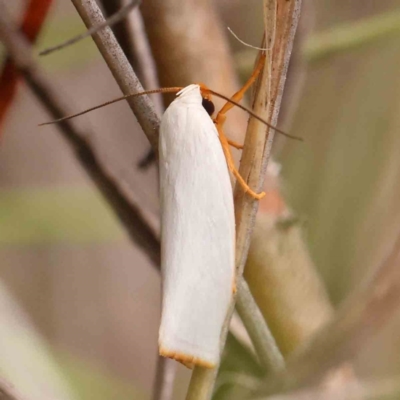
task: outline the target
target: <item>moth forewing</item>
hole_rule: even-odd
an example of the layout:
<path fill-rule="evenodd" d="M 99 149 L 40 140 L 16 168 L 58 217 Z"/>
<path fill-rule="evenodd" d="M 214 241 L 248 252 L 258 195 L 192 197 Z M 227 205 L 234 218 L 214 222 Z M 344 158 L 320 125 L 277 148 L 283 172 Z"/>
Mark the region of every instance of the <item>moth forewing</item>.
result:
<path fill-rule="evenodd" d="M 186 365 L 199 365 L 211 368 L 218 364 L 220 351 L 219 344 L 221 330 L 231 298 L 234 285 L 235 228 L 232 189 L 226 161 L 214 123 L 203 107 L 199 85 L 190 85 L 182 90 L 166 111 L 161 121 L 159 154 L 160 164 L 160 190 L 162 209 L 161 263 L 163 278 L 163 299 L 159 341 L 160 354 L 180 361 Z"/>

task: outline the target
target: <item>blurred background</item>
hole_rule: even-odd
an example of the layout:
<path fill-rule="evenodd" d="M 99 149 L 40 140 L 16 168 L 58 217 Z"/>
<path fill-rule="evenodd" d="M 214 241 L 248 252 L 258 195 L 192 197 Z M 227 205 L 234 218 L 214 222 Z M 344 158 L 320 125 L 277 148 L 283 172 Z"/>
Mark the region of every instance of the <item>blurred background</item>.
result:
<path fill-rule="evenodd" d="M 31 399 L 48 398 L 147 399 L 151 394 L 157 359 L 157 337 L 160 312 L 160 279 L 158 271 L 129 239 L 105 201 L 99 194 L 54 127 L 37 128 L 37 124 L 51 119 L 25 84 L 21 83 L 14 99 L 1 123 L 0 163 L 0 373 L 28 391 Z M 305 0 L 288 83 L 288 96 L 284 101 L 281 126 L 306 140 L 302 144 L 279 137 L 274 145 L 275 159 L 280 165 L 280 186 L 287 203 L 299 219 L 311 257 L 327 289 L 331 303 L 338 305 L 387 253 L 400 222 L 400 77 L 400 3 L 394 0 Z M 126 104 L 120 103 L 82 117 L 80 123 L 95 133 L 93 139 L 103 157 L 121 174 L 154 220 L 158 218 L 157 171 L 154 165 L 143 171 L 136 166 L 149 149 L 148 142 Z M 56 83 L 62 96 L 78 111 L 121 95 L 117 85 L 90 38 L 39 60 L 51 80 Z M 243 41 L 258 46 L 264 32 L 260 0 L 239 1 L 213 0 L 213 5 L 229 44 L 238 76 L 244 79 L 250 74 L 256 53 L 233 38 L 225 28 L 229 26 Z M 366 376 L 386 376 L 400 373 L 400 321 L 397 317 L 359 358 L 359 371 Z M 86 30 L 70 1 L 54 0 L 36 45 L 38 51 Z M 177 399 L 184 392 L 190 372 L 179 365 L 176 387 Z M 26 2 L 19 0 L 7 6 L 17 22 L 21 19 Z M 204 76 L 201 80 L 207 84 L 211 77 Z M 232 135 L 241 136 L 234 126 Z"/>

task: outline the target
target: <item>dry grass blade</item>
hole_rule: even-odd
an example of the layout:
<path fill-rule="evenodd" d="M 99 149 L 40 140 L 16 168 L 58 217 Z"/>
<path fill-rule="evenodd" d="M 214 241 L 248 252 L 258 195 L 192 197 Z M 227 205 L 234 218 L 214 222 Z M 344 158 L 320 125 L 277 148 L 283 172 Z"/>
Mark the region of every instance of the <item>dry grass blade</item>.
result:
<path fill-rule="evenodd" d="M 271 48 L 268 52 L 270 56 L 265 64 L 265 68 L 263 73 L 256 83 L 253 106 L 253 110 L 259 115 L 265 116 L 272 124 L 276 126 L 286 76 L 287 68 L 293 44 L 293 40 L 299 17 L 301 0 L 265 0 L 265 8 L 271 12 L 276 12 L 276 25 L 270 23 L 266 30 L 266 37 L 261 47 L 265 47 L 265 41 L 271 42 Z M 259 190 L 262 186 L 274 136 L 272 129 L 267 128 L 258 121 L 252 118 L 249 123 L 239 171 L 252 188 Z M 236 232 L 237 237 L 236 244 L 236 259 L 237 279 L 241 278 L 247 255 L 252 231 L 257 210 L 257 202 L 252 198 L 244 193 L 240 187 L 236 187 L 235 194 Z M 217 371 L 212 369 L 208 371 L 197 367 L 193 372 L 186 400 L 203 400 L 211 398 Z M 224 347 L 231 317 L 233 312 L 236 299 L 233 299 L 221 336 L 221 348 Z M 267 14 L 267 19 L 275 19 Z"/>

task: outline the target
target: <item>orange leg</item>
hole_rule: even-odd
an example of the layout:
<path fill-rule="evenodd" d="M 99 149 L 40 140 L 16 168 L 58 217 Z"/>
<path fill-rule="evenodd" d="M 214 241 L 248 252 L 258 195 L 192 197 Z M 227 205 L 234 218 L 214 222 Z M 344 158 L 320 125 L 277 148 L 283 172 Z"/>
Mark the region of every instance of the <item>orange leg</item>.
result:
<path fill-rule="evenodd" d="M 244 146 L 236 142 L 229 139 L 227 139 L 228 144 L 233 147 L 240 150 L 243 149 Z"/>
<path fill-rule="evenodd" d="M 241 176 L 236 168 L 229 148 L 229 144 L 227 139 L 224 134 L 222 124 L 217 124 L 216 126 L 218 131 L 219 137 L 222 147 L 227 163 L 229 169 L 235 177 L 244 190 L 244 191 L 253 197 L 258 200 L 262 199 L 265 195 L 265 192 L 258 194 L 251 189 Z M 223 123 L 226 117 L 227 116 L 223 116 Z"/>
<path fill-rule="evenodd" d="M 227 139 L 222 129 L 226 119 L 226 114 L 234 105 L 233 103 L 227 102 L 218 113 L 214 121 L 216 125 L 221 143 L 227 162 L 228 167 L 246 193 L 248 193 L 257 200 L 259 200 L 265 196 L 265 191 L 258 194 L 253 191 L 244 180 L 235 167 L 229 146 L 230 145 L 239 149 L 244 147 Z M 245 93 L 251 86 L 257 78 L 264 66 L 265 62 L 265 54 L 262 54 L 254 71 L 249 79 L 241 89 L 233 95 L 232 100 L 239 102 L 243 97 Z"/>

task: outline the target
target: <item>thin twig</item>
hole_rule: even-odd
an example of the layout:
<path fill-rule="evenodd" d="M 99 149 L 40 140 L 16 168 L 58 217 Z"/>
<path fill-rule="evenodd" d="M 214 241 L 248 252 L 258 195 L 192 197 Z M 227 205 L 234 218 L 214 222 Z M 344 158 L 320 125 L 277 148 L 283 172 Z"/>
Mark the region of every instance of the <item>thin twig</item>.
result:
<path fill-rule="evenodd" d="M 318 333 L 301 354 L 299 354 L 287 364 L 288 370 L 287 376 L 272 376 L 261 388 L 259 394 L 275 393 L 284 389 L 292 390 L 316 383 L 331 369 L 353 359 L 399 310 L 400 306 L 400 232 L 389 256 L 376 271 L 373 277 L 356 292 L 342 307 L 331 322 Z"/>
<path fill-rule="evenodd" d="M 140 92 L 144 90 L 125 55 L 118 43 L 111 29 L 108 27 L 93 35 L 93 39 L 112 73 L 121 90 L 125 95 Z M 141 96 L 137 98 L 126 99 L 127 101 L 156 153 L 158 146 L 158 130 L 160 121 L 153 104 L 147 96 Z M 105 20 L 95 0 L 71 0 L 85 24 L 89 28 L 96 25 L 103 24 Z"/>
<path fill-rule="evenodd" d="M 74 122 L 62 122 L 59 127 L 64 137 L 70 145 L 79 161 L 107 199 L 122 223 L 129 233 L 134 242 L 139 245 L 153 262 L 155 266 L 159 267 L 160 257 L 159 243 L 157 235 L 151 227 L 131 193 L 127 193 L 123 179 L 113 174 L 105 163 L 101 162 L 95 149 L 87 139 L 91 135 L 75 128 Z M 53 117 L 57 118 L 70 112 L 64 101 L 65 97 L 59 94 L 59 88 L 51 84 L 32 57 L 31 47 L 6 15 L 3 6 L 0 15 L 0 39 L 34 93 Z"/>
<path fill-rule="evenodd" d="M 42 56 L 47 55 L 55 51 L 63 49 L 84 39 L 98 32 L 108 26 L 111 26 L 117 23 L 128 15 L 131 10 L 139 4 L 141 0 L 131 0 L 130 2 L 104 21 L 104 22 L 90 28 L 86 31 L 62 43 L 48 48 L 40 52 L 39 55 Z"/>
<path fill-rule="evenodd" d="M 267 61 L 263 76 L 259 79 L 255 89 L 255 102 L 253 106 L 258 115 L 263 110 L 265 114 L 265 101 L 269 96 L 267 92 L 271 92 L 271 100 L 267 106 L 267 112 L 272 124 L 276 125 L 278 117 L 288 65 L 293 43 L 294 36 L 299 19 L 301 0 L 278 2 L 276 22 L 276 34 L 267 34 L 271 29 L 271 25 L 266 27 L 266 37 L 261 47 L 271 47 L 272 57 Z M 262 186 L 271 150 L 274 134 L 272 130 L 260 127 L 257 121 L 250 119 L 239 171 L 251 186 L 260 189 Z M 256 201 L 244 193 L 242 189 L 237 185 L 235 192 L 236 238 L 236 256 L 237 282 L 241 278 L 246 260 L 258 205 Z M 213 370 L 206 370 L 196 366 L 193 372 L 186 400 L 205 400 L 211 398 L 217 372 L 217 368 Z M 233 313 L 236 299 L 233 297 L 221 335 L 221 350 L 224 347 L 231 317 Z M 266 80 L 270 73 L 269 71 L 273 71 L 270 82 Z"/>
<path fill-rule="evenodd" d="M 285 361 L 267 324 L 253 297 L 247 284 L 243 278 L 241 278 L 238 283 L 238 291 L 236 309 L 251 339 L 261 364 L 268 372 L 277 372 L 283 370 L 285 366 Z"/>
<path fill-rule="evenodd" d="M 154 384 L 153 394 L 152 396 L 153 400 L 171 400 L 173 395 L 174 383 L 176 373 L 177 365 L 176 361 L 168 358 L 162 357 L 158 357 L 157 363 L 157 367 L 156 376 Z"/>

